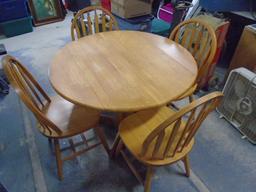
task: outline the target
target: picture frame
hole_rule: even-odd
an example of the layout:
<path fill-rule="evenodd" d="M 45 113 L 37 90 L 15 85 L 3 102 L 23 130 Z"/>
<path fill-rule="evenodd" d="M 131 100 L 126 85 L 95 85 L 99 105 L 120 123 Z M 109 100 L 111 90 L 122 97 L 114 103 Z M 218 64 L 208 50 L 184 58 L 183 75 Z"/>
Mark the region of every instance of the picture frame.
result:
<path fill-rule="evenodd" d="M 31 11 L 31 13 L 33 17 L 33 22 L 35 26 L 38 26 L 55 22 L 60 21 L 64 19 L 62 8 L 60 2 L 60 0 L 29 0 L 29 7 Z"/>

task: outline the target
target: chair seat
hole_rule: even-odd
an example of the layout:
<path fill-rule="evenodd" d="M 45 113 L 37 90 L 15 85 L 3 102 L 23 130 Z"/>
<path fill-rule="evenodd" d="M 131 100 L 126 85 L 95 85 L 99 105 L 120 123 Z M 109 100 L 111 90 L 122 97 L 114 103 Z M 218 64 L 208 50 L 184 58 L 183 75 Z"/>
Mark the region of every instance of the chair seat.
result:
<path fill-rule="evenodd" d="M 56 96 L 51 98 L 51 102 L 47 105 L 42 110 L 46 117 L 54 123 L 62 132 L 63 133 L 59 134 L 53 131 L 51 134 L 47 131 L 45 131 L 41 126 L 39 129 L 44 135 L 48 137 L 59 138 L 70 137 L 84 132 L 87 130 L 96 126 L 99 121 L 100 116 L 100 112 L 97 110 L 90 108 L 78 106 L 73 104 L 59 96 Z"/>
<path fill-rule="evenodd" d="M 131 153 L 140 161 L 148 165 L 160 166 L 163 165 L 175 162 L 183 158 L 186 154 L 190 152 L 194 143 L 194 139 L 192 139 L 190 143 L 181 151 L 183 152 L 177 152 L 174 157 L 169 157 L 162 159 L 151 159 L 154 144 L 150 144 L 148 151 L 144 157 L 140 155 L 143 145 L 144 140 L 146 139 L 148 135 L 162 123 L 167 119 L 173 115 L 176 112 L 167 107 L 161 107 L 163 108 L 153 109 L 138 112 L 128 117 L 121 122 L 119 129 L 120 136 L 124 144 Z M 163 154 L 164 148 L 168 141 L 168 137 L 164 137 L 162 146 L 159 151 L 159 154 Z M 183 128 L 179 129 L 177 136 L 174 141 L 174 143 L 177 143 L 180 137 L 179 137 L 184 129 L 184 123 L 182 121 L 181 127 L 183 124 Z M 171 124 L 166 130 L 166 135 L 170 135 L 173 127 Z M 172 154 L 174 147 L 171 147 L 168 154 Z M 172 145 L 175 146 L 177 145 Z"/>

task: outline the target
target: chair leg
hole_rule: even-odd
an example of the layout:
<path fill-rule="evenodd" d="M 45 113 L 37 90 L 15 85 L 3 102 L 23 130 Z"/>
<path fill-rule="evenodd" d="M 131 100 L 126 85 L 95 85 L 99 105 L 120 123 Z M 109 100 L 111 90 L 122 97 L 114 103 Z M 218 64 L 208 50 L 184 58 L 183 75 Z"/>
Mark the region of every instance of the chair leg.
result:
<path fill-rule="evenodd" d="M 62 180 L 63 178 L 63 172 L 62 167 L 63 161 L 61 159 L 61 154 L 60 145 L 58 139 L 54 139 L 54 144 L 56 159 L 57 168 L 58 176 L 59 180 Z"/>
<path fill-rule="evenodd" d="M 55 154 L 53 147 L 53 141 L 52 143 L 53 139 L 52 138 L 48 138 L 48 142 L 50 149 L 51 153 L 54 154 Z"/>
<path fill-rule="evenodd" d="M 51 146 L 52 143 L 52 139 L 50 138 L 48 138 L 48 141 Z"/>
<path fill-rule="evenodd" d="M 186 172 L 186 176 L 189 177 L 190 175 L 190 167 L 189 158 L 187 154 L 182 161 L 183 161 L 185 168 Z"/>
<path fill-rule="evenodd" d="M 95 129 L 96 132 L 100 140 L 108 155 L 110 155 L 110 150 L 108 145 L 106 139 L 105 135 L 101 127 L 99 126 L 98 125 Z"/>
<path fill-rule="evenodd" d="M 120 153 L 120 152 L 124 146 L 123 142 L 121 141 L 123 140 L 120 140 L 116 148 L 115 155 L 115 157 L 118 157 Z"/>
<path fill-rule="evenodd" d="M 151 184 L 153 173 L 153 167 L 149 167 L 147 168 L 146 179 L 144 185 L 144 192 L 150 192 L 151 188 Z"/>

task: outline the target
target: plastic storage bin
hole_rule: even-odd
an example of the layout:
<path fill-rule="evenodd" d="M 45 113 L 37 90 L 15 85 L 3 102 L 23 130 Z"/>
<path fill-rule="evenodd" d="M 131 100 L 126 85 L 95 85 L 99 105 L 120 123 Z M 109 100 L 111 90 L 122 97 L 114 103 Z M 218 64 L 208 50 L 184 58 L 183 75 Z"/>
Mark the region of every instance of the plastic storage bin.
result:
<path fill-rule="evenodd" d="M 170 32 L 170 30 L 171 24 L 164 21 L 160 19 L 154 18 L 154 20 L 152 22 L 152 27 L 151 31 L 152 33 L 167 37 L 169 36 Z"/>
<path fill-rule="evenodd" d="M 151 32 L 152 21 L 154 18 L 154 16 L 152 15 L 145 15 L 147 16 L 142 16 L 129 19 L 125 19 L 117 18 L 120 20 L 126 21 L 125 22 L 124 26 L 122 26 L 123 22 L 119 22 L 120 28 L 128 30 L 135 30 L 140 31 Z"/>
<path fill-rule="evenodd" d="M 220 12 L 240 11 L 255 11 L 256 7 L 256 1 L 254 0 L 216 0 L 210 0 L 212 1 L 206 0 L 200 0 L 200 6 L 208 11 L 212 12 L 216 11 Z"/>
<path fill-rule="evenodd" d="M 27 3 L 26 5 L 27 0 L 0 0 L 0 22 L 3 22 L 11 20 L 16 19 L 27 17 L 29 16 L 29 13 L 27 9 Z"/>
<path fill-rule="evenodd" d="M 65 0 L 65 1 L 67 5 L 68 9 L 74 12 L 76 12 L 82 9 L 91 5 L 91 1 L 89 0 Z"/>
<path fill-rule="evenodd" d="M 25 33 L 32 32 L 33 30 L 32 22 L 32 18 L 29 16 L 30 17 L 20 18 L 22 19 L 17 19 L 1 23 L 0 24 L 1 27 L 3 32 L 6 37 L 12 37 L 18 35 L 24 34 Z"/>
<path fill-rule="evenodd" d="M 163 20 L 164 21 L 168 23 L 171 23 L 173 19 L 174 9 L 173 5 L 171 3 L 167 3 L 169 4 L 164 5 L 160 8 L 159 9 L 158 14 L 158 18 Z"/>

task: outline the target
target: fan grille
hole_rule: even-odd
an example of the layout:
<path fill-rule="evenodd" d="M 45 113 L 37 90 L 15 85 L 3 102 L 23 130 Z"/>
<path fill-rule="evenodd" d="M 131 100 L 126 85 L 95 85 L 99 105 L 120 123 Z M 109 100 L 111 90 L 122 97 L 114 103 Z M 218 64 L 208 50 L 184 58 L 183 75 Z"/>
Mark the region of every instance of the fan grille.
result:
<path fill-rule="evenodd" d="M 256 144 L 256 75 L 248 70 L 243 68 L 238 68 L 240 69 L 233 70 L 230 74 L 226 84 L 223 91 L 224 95 L 225 95 L 220 106 L 217 109 L 224 117 L 242 133 L 253 143 Z"/>

